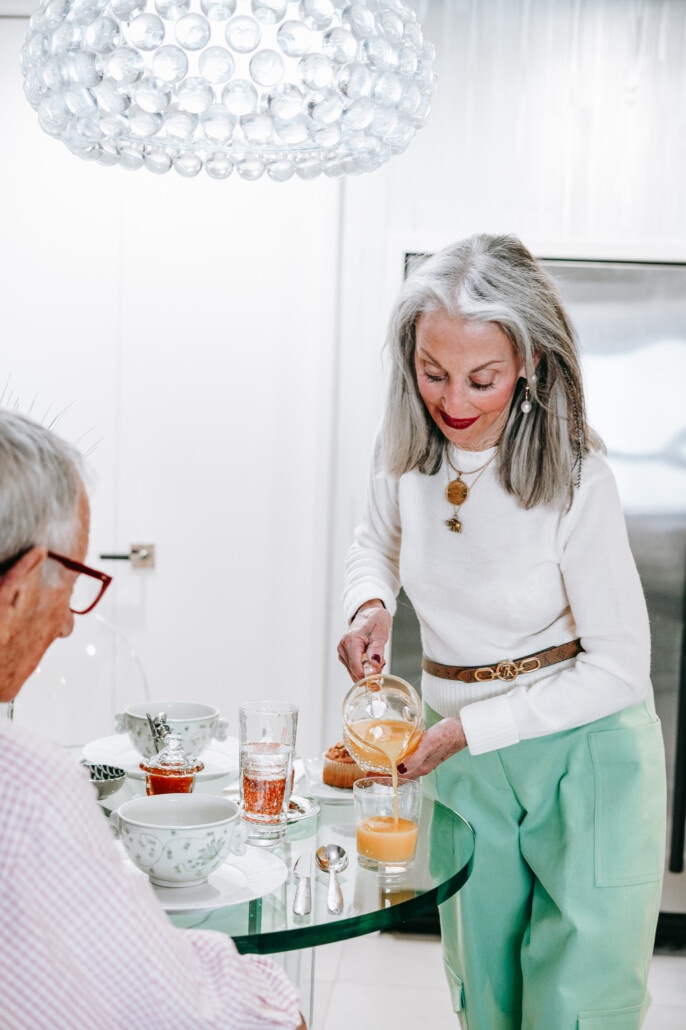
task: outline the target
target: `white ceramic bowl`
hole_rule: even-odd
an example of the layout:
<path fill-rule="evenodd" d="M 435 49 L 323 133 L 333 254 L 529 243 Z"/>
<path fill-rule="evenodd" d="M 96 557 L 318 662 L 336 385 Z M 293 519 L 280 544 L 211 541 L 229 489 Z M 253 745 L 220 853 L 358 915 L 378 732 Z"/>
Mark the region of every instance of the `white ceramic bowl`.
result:
<path fill-rule="evenodd" d="M 135 798 L 123 804 L 109 817 L 131 861 L 156 884 L 167 887 L 187 887 L 205 882 L 209 874 L 222 864 L 230 852 L 241 854 L 245 849 L 245 831 L 239 818 L 239 806 L 227 798 L 201 794 L 169 794 Z"/>
<path fill-rule="evenodd" d="M 179 736 L 184 750 L 190 756 L 201 757 L 213 738 L 226 741 L 228 734 L 228 722 L 220 718 L 218 709 L 207 705 L 184 702 L 146 702 L 128 706 L 123 712 L 116 713 L 116 731 L 121 733 L 128 732 L 133 747 L 144 757 L 150 757 L 156 753 L 147 717 L 147 713 L 154 717 L 161 712 L 165 712 L 171 732 Z"/>

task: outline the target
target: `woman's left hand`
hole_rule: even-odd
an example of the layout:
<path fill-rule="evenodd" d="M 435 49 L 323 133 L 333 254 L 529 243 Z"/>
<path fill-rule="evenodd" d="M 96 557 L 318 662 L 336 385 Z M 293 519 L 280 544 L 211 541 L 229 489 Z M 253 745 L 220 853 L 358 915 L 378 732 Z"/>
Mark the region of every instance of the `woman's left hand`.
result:
<path fill-rule="evenodd" d="M 404 778 L 415 779 L 428 773 L 445 760 L 466 747 L 467 743 L 461 722 L 458 718 L 446 718 L 437 723 L 425 732 L 416 749 L 403 759 L 402 763 L 398 765 L 398 771 Z"/>

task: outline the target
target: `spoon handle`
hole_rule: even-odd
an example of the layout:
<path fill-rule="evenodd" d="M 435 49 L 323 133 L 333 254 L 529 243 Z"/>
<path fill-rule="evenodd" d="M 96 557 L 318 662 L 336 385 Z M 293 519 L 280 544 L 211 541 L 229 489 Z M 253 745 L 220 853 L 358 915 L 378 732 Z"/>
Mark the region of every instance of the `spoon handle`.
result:
<path fill-rule="evenodd" d="M 344 905 L 342 891 L 335 871 L 331 868 L 330 874 L 327 898 L 327 904 L 329 912 L 333 914 L 341 914 Z"/>

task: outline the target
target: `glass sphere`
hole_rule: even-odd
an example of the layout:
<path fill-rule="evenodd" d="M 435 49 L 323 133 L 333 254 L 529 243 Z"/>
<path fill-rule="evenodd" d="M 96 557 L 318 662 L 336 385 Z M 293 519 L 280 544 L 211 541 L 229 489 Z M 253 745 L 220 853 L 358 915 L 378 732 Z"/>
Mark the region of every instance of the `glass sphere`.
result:
<path fill-rule="evenodd" d="M 282 79 L 284 72 L 283 60 L 280 55 L 274 51 L 263 49 L 254 54 L 249 63 L 249 69 L 251 77 L 258 86 L 269 87 L 276 85 Z"/>
<path fill-rule="evenodd" d="M 291 20 L 283 22 L 277 32 L 277 42 L 282 51 L 289 57 L 301 57 L 308 53 L 312 46 L 314 37 L 309 28 L 301 22 Z"/>
<path fill-rule="evenodd" d="M 233 74 L 235 66 L 234 59 L 228 50 L 219 46 L 211 46 L 204 50 L 199 59 L 198 65 L 201 75 L 208 81 L 214 84 L 224 83 L 230 79 Z"/>
<path fill-rule="evenodd" d="M 190 152 L 182 152 L 174 155 L 172 159 L 174 168 L 183 178 L 191 178 L 197 176 L 202 169 L 203 164 L 201 159 L 197 154 Z"/>
<path fill-rule="evenodd" d="M 258 93 L 254 86 L 246 80 L 235 80 L 225 87 L 222 94 L 223 103 L 231 114 L 238 116 L 249 114 L 256 110 L 258 101 Z"/>
<path fill-rule="evenodd" d="M 160 48 L 155 54 L 152 60 L 152 69 L 155 76 L 163 81 L 171 83 L 180 83 L 186 75 L 189 67 L 188 58 L 185 52 L 177 46 L 169 45 Z"/>
<path fill-rule="evenodd" d="M 169 138 L 173 143 L 178 144 L 188 143 L 192 140 L 199 122 L 199 116 L 175 106 L 168 109 L 165 119 L 166 130 Z"/>
<path fill-rule="evenodd" d="M 133 48 L 122 46 L 108 58 L 106 67 L 107 75 L 121 86 L 128 86 L 142 76 L 146 66 L 143 55 Z"/>
<path fill-rule="evenodd" d="M 253 18 L 245 16 L 237 16 L 227 23 L 225 34 L 226 41 L 230 48 L 240 54 L 252 52 L 259 46 L 262 34 L 259 24 Z"/>
<path fill-rule="evenodd" d="M 180 85 L 178 91 L 178 103 L 180 108 L 190 113 L 201 114 L 212 104 L 214 96 L 211 85 L 201 77 L 188 77 Z"/>
<path fill-rule="evenodd" d="M 163 44 L 165 36 L 165 25 L 161 18 L 154 14 L 146 13 L 138 16 L 128 23 L 126 35 L 131 45 L 143 51 L 152 51 Z"/>
<path fill-rule="evenodd" d="M 82 158 L 134 170 L 143 167 L 158 175 L 173 169 L 184 178 L 194 178 L 203 168 L 212 179 L 223 180 L 233 173 L 250 182 L 266 175 L 276 183 L 295 177 L 307 180 L 323 173 L 330 177 L 372 171 L 408 147 L 427 119 L 436 82 L 433 46 L 424 39 L 415 14 L 403 0 L 126 0 L 44 0 L 29 22 L 20 57 L 26 97 L 36 111 L 40 127 Z"/>
<path fill-rule="evenodd" d="M 220 179 L 224 179 L 228 177 L 233 170 L 233 161 L 226 155 L 219 153 L 215 153 L 206 159 L 205 164 L 205 171 L 211 178 Z"/>
<path fill-rule="evenodd" d="M 211 143 L 227 143 L 232 137 L 237 120 L 223 105 L 215 104 L 208 108 L 202 116 L 200 122 L 204 136 Z"/>
<path fill-rule="evenodd" d="M 287 5 L 287 0 L 252 0 L 251 5 L 252 12 L 255 17 L 266 24 L 274 24 L 280 21 L 283 17 L 285 13 Z"/>
<path fill-rule="evenodd" d="M 187 14 L 177 21 L 175 27 L 175 38 L 179 45 L 187 50 L 193 51 L 202 49 L 210 39 L 211 31 L 209 21 L 202 14 Z"/>

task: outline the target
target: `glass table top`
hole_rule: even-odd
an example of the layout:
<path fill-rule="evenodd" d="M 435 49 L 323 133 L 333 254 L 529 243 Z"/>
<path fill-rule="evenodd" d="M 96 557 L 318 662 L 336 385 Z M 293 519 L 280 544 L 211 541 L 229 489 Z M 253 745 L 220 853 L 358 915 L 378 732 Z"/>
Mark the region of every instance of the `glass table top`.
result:
<path fill-rule="evenodd" d="M 265 854 L 274 855 L 285 864 L 280 886 L 255 899 L 222 907 L 167 913 L 174 924 L 180 927 L 210 929 L 231 935 L 241 953 L 272 954 L 310 948 L 383 929 L 390 929 L 432 910 L 463 887 L 471 872 L 474 848 L 474 833 L 470 825 L 458 815 L 425 794 L 422 803 L 417 850 L 413 867 L 400 878 L 388 878 L 358 866 L 351 790 L 349 799 L 327 800 L 325 794 L 313 799 L 320 811 L 289 825 L 284 840 L 271 847 L 248 845 L 247 854 L 237 862 L 244 870 L 251 857 L 257 870 Z M 348 867 L 339 875 L 344 901 L 343 911 L 338 916 L 327 912 L 328 875 L 317 869 L 313 858 L 318 846 L 331 843 L 342 845 L 349 857 Z M 292 913 L 297 880 L 291 872 L 300 855 L 311 855 L 312 911 L 302 918 Z M 145 795 L 144 780 L 129 777 L 121 790 L 99 803 L 106 814 L 131 798 Z M 237 790 L 233 774 L 219 779 L 196 784 L 196 792 L 216 794 Z M 296 793 L 309 805 L 305 780 L 296 776 Z"/>
<path fill-rule="evenodd" d="M 248 846 L 248 854 L 267 850 L 281 859 L 288 867 L 288 877 L 280 887 L 258 899 L 222 908 L 169 914 L 173 923 L 180 927 L 209 929 L 230 935 L 241 952 L 268 954 L 312 947 L 396 926 L 427 911 L 448 898 L 462 887 L 470 874 L 474 849 L 474 833 L 467 822 L 441 804 L 425 796 L 423 800 L 416 857 L 413 867 L 401 877 L 385 879 L 382 874 L 362 868 L 357 862 L 352 802 L 332 804 L 320 800 L 319 816 L 289 826 L 285 840 L 269 848 Z M 327 908 L 328 875 L 318 870 L 314 862 L 314 853 L 321 844 L 340 844 L 349 855 L 348 867 L 339 876 L 345 907 L 340 915 L 332 915 Z M 305 917 L 293 915 L 293 903 L 297 882 L 291 873 L 296 861 L 303 854 L 312 856 L 312 911 Z"/>

